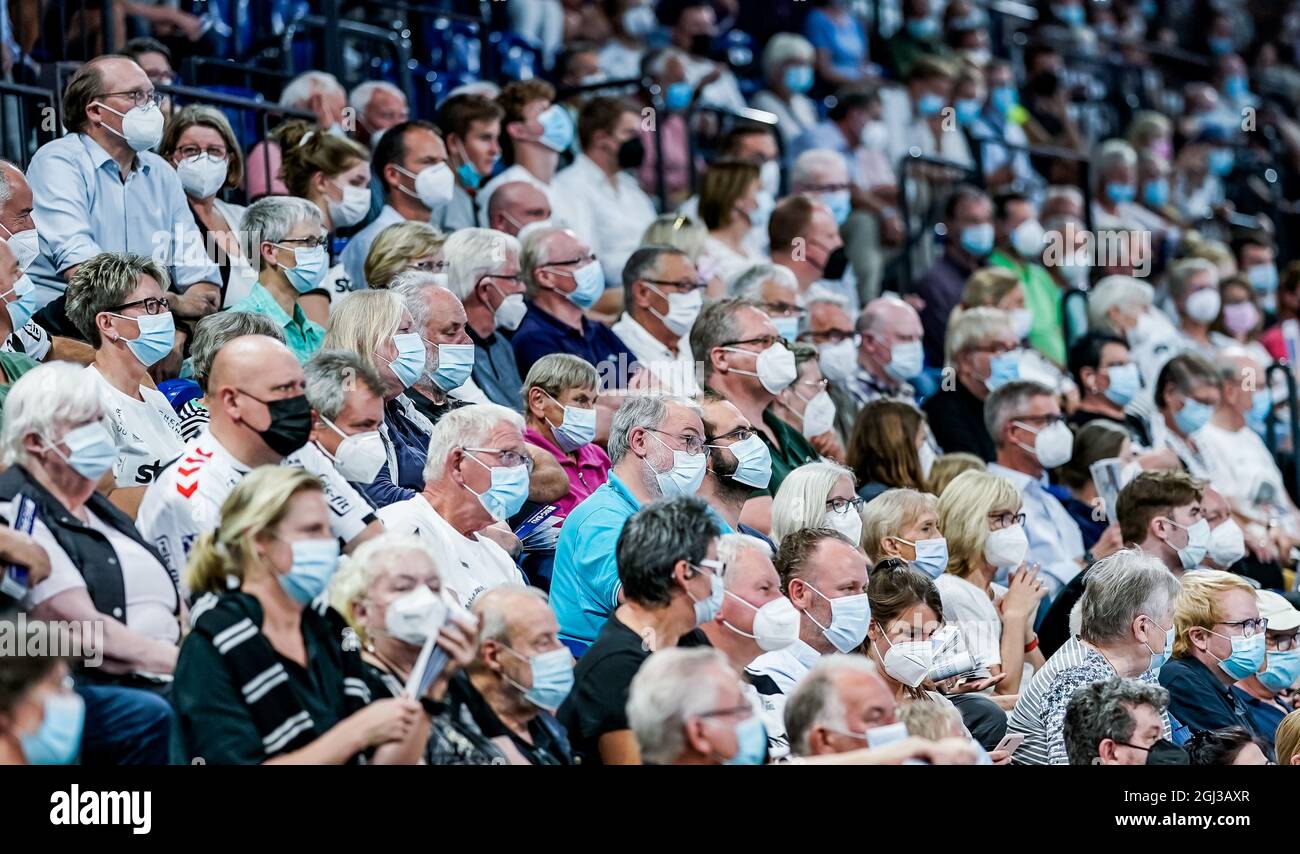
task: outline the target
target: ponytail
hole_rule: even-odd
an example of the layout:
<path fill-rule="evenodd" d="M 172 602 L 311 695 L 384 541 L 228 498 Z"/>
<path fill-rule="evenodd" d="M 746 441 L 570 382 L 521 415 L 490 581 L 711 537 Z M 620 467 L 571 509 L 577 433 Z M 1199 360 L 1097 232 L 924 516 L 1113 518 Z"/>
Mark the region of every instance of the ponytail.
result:
<path fill-rule="evenodd" d="M 367 149 L 354 141 L 325 131 L 302 120 L 292 120 L 280 125 L 272 135 L 280 147 L 282 156 L 279 176 L 292 195 L 307 199 L 311 180 L 318 171 L 330 177 L 340 174 L 360 162 L 367 162 L 371 158 Z"/>

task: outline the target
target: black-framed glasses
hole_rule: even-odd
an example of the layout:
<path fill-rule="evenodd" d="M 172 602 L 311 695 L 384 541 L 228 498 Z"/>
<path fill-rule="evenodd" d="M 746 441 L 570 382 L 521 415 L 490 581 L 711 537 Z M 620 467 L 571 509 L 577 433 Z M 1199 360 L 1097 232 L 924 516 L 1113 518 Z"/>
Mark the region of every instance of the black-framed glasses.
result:
<path fill-rule="evenodd" d="M 787 347 L 787 343 L 783 337 L 779 335 L 769 335 L 746 339 L 725 342 L 720 345 L 722 348 L 754 344 L 760 345 L 761 349 L 765 350 L 774 345 L 779 344 Z"/>
<path fill-rule="evenodd" d="M 704 559 L 697 564 L 687 561 L 688 566 L 697 573 L 706 573 L 721 577 L 725 574 L 725 564 L 716 560 Z"/>
<path fill-rule="evenodd" d="M 152 297 L 125 303 L 106 310 L 111 313 L 120 313 L 128 309 L 142 306 L 146 314 L 151 315 L 156 315 L 170 311 L 170 306 L 166 298 L 155 298 Z"/>
<path fill-rule="evenodd" d="M 597 260 L 595 253 L 589 253 L 585 255 L 572 259 L 552 261 L 537 266 L 542 267 L 546 267 L 569 266 L 582 264 L 584 265 L 593 261 Z"/>
<path fill-rule="evenodd" d="M 328 239 L 324 236 L 312 236 L 314 237 L 290 238 L 286 238 L 276 242 L 267 241 L 272 245 L 282 248 L 292 248 L 287 244 L 292 244 L 301 246 L 305 248 L 312 249 L 325 246 Z"/>
<path fill-rule="evenodd" d="M 1026 518 L 1024 513 L 1017 513 L 1004 512 L 1000 513 L 991 513 L 987 515 L 993 531 L 1008 528 L 1014 525 L 1024 525 Z"/>
<path fill-rule="evenodd" d="M 756 435 L 756 431 L 751 428 L 741 427 L 727 433 L 712 437 L 706 437 L 705 442 L 706 447 L 716 448 L 727 447 L 714 444 L 722 440 L 729 440 L 733 443 L 746 441 Z"/>
<path fill-rule="evenodd" d="M 507 449 L 468 447 L 462 447 L 462 450 L 472 455 L 481 453 L 496 455 L 504 467 L 512 467 L 523 466 L 531 473 L 534 467 L 533 459 L 526 454 Z"/>
<path fill-rule="evenodd" d="M 683 449 L 688 455 L 693 456 L 703 453 L 704 441 L 701 437 L 694 435 L 677 435 L 653 428 L 646 428 L 650 432 L 676 439 L 683 445 Z"/>
<path fill-rule="evenodd" d="M 120 97 L 129 98 L 136 107 L 151 103 L 158 107 L 164 95 L 154 90 L 135 89 L 133 90 L 101 93 L 96 97 L 100 99 L 112 97 Z"/>
<path fill-rule="evenodd" d="M 1295 632 L 1287 634 L 1282 634 L 1269 639 L 1273 650 L 1280 652 L 1286 652 L 1296 650 L 1300 640 Z"/>
<path fill-rule="evenodd" d="M 646 278 L 640 279 L 644 283 L 656 285 L 671 289 L 677 293 L 689 294 L 694 292 L 707 286 L 706 283 L 696 280 L 688 280 L 684 281 L 672 280 L 661 280 Z"/>
<path fill-rule="evenodd" d="M 225 146 L 210 146 L 205 148 L 195 145 L 186 145 L 178 148 L 177 151 L 181 158 L 186 160 L 194 158 L 202 154 L 206 155 L 214 161 L 218 160 L 225 161 L 228 157 L 228 151 Z"/>
<path fill-rule="evenodd" d="M 476 285 L 486 280 L 502 280 L 515 283 L 516 285 L 521 284 L 521 280 L 518 274 L 513 275 L 495 274 L 485 274 L 476 281 Z"/>
<path fill-rule="evenodd" d="M 424 272 L 438 272 L 444 270 L 447 265 L 447 261 L 440 259 L 428 260 L 412 262 L 409 266 L 409 269 Z"/>
<path fill-rule="evenodd" d="M 1240 627 L 1242 637 L 1250 638 L 1259 632 L 1266 632 L 1269 618 L 1261 617 L 1260 618 L 1239 620 L 1230 622 L 1222 621 L 1216 624 L 1227 627 Z"/>
<path fill-rule="evenodd" d="M 841 498 L 832 498 L 827 500 L 825 504 L 827 509 L 838 514 L 845 514 L 851 506 L 855 512 L 860 512 L 865 502 L 859 495 L 849 499 Z"/>

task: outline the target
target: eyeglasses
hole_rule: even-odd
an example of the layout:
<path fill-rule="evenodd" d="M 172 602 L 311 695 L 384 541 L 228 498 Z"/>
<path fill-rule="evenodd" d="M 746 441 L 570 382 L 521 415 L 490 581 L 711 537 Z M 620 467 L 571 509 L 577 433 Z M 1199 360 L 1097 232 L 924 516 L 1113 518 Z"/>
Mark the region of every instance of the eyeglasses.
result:
<path fill-rule="evenodd" d="M 829 380 L 824 378 L 817 380 L 799 380 L 794 384 L 813 387 L 819 392 L 828 389 L 829 385 Z"/>
<path fill-rule="evenodd" d="M 486 280 L 494 280 L 492 279 L 514 282 L 516 285 L 520 284 L 520 275 L 509 275 L 487 274 L 482 276 L 476 281 L 476 285 Z"/>
<path fill-rule="evenodd" d="M 716 448 L 725 447 L 714 443 L 723 440 L 731 440 L 732 444 L 745 441 L 756 435 L 754 429 L 741 427 L 722 435 L 711 437 L 706 437 L 706 447 Z"/>
<path fill-rule="evenodd" d="M 772 317 L 778 316 L 781 317 L 792 316 L 801 317 L 807 314 L 807 310 L 800 305 L 784 302 L 774 301 L 763 303 L 765 313 Z"/>
<path fill-rule="evenodd" d="M 697 717 L 703 718 L 737 716 L 748 718 L 753 712 L 753 707 L 747 704 L 743 704 L 737 706 L 700 713 Z"/>
<path fill-rule="evenodd" d="M 640 280 L 644 283 L 658 285 L 672 290 L 677 293 L 683 293 L 688 294 L 707 286 L 704 282 L 692 280 L 678 281 L 660 280 L 644 278 Z"/>
<path fill-rule="evenodd" d="M 673 435 L 657 429 L 651 428 L 646 428 L 651 432 L 664 436 L 677 439 L 684 446 L 683 449 L 689 456 L 694 456 L 702 453 L 705 441 L 698 436 L 692 435 Z"/>
<path fill-rule="evenodd" d="M 155 106 L 159 105 L 163 97 L 161 93 L 151 90 L 136 89 L 135 90 L 100 93 L 97 98 L 121 97 L 130 99 L 135 107 L 143 106 L 151 102 Z"/>
<path fill-rule="evenodd" d="M 327 238 L 323 236 L 317 236 L 313 237 L 293 238 L 287 238 L 277 242 L 268 241 L 271 245 L 283 248 L 291 248 L 283 244 L 297 244 L 309 249 L 313 249 L 325 246 L 327 242 Z"/>
<path fill-rule="evenodd" d="M 539 265 L 539 267 L 554 267 L 569 266 L 589 263 L 598 259 L 594 253 L 588 253 L 577 258 L 565 260 L 554 261 Z"/>
<path fill-rule="evenodd" d="M 209 158 L 215 161 L 223 161 L 227 159 L 228 155 L 227 149 L 223 146 L 210 146 L 206 148 L 202 148 L 196 145 L 187 145 L 176 149 L 182 159 L 191 159 L 205 153 Z"/>
<path fill-rule="evenodd" d="M 425 272 L 435 272 L 443 270 L 447 266 L 447 262 L 438 258 L 437 260 L 411 262 L 408 269 Z"/>
<path fill-rule="evenodd" d="M 760 345 L 761 349 L 765 350 L 776 344 L 786 346 L 785 339 L 779 335 L 773 335 L 769 336 L 763 336 L 747 339 L 725 342 L 720 345 L 722 348 L 754 344 Z"/>
<path fill-rule="evenodd" d="M 864 500 L 860 497 L 856 496 L 850 499 L 840 498 L 834 498 L 826 500 L 826 508 L 838 514 L 845 514 L 850 506 L 857 512 L 860 512 L 864 504 Z"/>
<path fill-rule="evenodd" d="M 806 331 L 797 336 L 802 340 L 809 340 L 816 344 L 836 344 L 856 338 L 856 334 L 851 330 L 845 330 L 832 329 L 818 332 Z"/>
<path fill-rule="evenodd" d="M 725 574 L 725 564 L 719 561 L 706 559 L 697 564 L 687 561 L 687 565 L 693 570 L 698 573 L 706 573 L 720 577 Z"/>
<path fill-rule="evenodd" d="M 534 465 L 532 458 L 526 454 L 522 454 L 513 450 L 489 448 L 461 447 L 463 451 L 472 454 L 493 454 L 498 457 L 503 467 L 511 467 L 524 466 L 530 474 L 534 470 Z"/>
<path fill-rule="evenodd" d="M 1065 415 L 1059 414 L 1013 416 L 1012 423 L 1019 422 L 1027 422 L 1041 424 L 1045 427 L 1057 423 L 1067 423 Z"/>
<path fill-rule="evenodd" d="M 1270 648 L 1280 652 L 1292 651 L 1296 649 L 1300 640 L 1294 632 L 1289 634 L 1284 634 L 1269 638 Z"/>
<path fill-rule="evenodd" d="M 138 300 L 125 303 L 106 310 L 111 313 L 120 313 L 128 309 L 139 306 L 143 306 L 145 313 L 149 315 L 156 315 L 170 311 L 170 306 L 166 298 L 155 298 L 152 297 Z"/>
<path fill-rule="evenodd" d="M 1262 618 L 1240 620 L 1229 622 L 1220 622 L 1216 624 L 1227 627 L 1240 627 L 1242 637 L 1249 638 L 1253 637 L 1256 633 L 1267 631 L 1268 618 Z"/>
<path fill-rule="evenodd" d="M 1014 525 L 1023 525 L 1026 519 L 1025 513 L 1014 513 L 1005 512 L 1003 513 L 992 513 L 988 514 L 988 518 L 991 525 L 991 530 L 999 530 L 1008 528 Z"/>

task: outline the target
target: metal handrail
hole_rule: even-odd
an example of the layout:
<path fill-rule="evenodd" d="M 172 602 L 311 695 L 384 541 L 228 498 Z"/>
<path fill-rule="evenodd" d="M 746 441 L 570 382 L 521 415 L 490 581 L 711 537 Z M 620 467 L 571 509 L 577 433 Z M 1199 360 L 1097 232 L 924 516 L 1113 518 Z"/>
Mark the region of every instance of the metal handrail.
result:
<path fill-rule="evenodd" d="M 0 143 L 3 147 L 5 156 L 25 170 L 32 154 L 42 144 L 40 136 L 43 132 L 38 124 L 33 128 L 29 121 L 29 107 L 38 109 L 42 103 L 54 110 L 52 126 L 48 132 L 48 141 L 56 138 L 62 134 L 61 104 L 57 94 L 53 89 L 0 81 Z M 15 114 L 17 124 L 16 133 L 11 133 L 9 122 L 11 99 L 17 99 Z"/>
<path fill-rule="evenodd" d="M 407 96 L 408 102 L 414 103 L 415 97 L 410 40 L 400 32 L 382 27 L 344 19 L 330 19 L 324 16 L 308 14 L 298 19 L 294 27 L 286 28 L 290 42 L 295 28 L 309 27 L 322 30 L 326 41 L 326 69 L 342 80 L 341 36 L 388 45 L 393 50 L 399 86 Z M 337 6 L 337 0 L 330 0 L 331 4 Z"/>
<path fill-rule="evenodd" d="M 1270 390 L 1273 386 L 1273 376 L 1276 371 L 1283 375 L 1287 391 L 1286 404 L 1288 411 L 1291 445 L 1291 461 L 1296 487 L 1300 489 L 1300 417 L 1300 402 L 1298 398 L 1296 377 L 1287 361 L 1283 360 L 1274 363 L 1266 370 L 1265 383 Z M 1265 437 L 1266 445 L 1276 461 L 1278 452 L 1276 419 L 1272 416 L 1277 405 L 1275 401 L 1270 408 L 1269 416 L 1266 423 Z"/>
<path fill-rule="evenodd" d="M 899 188 L 898 193 L 898 207 L 905 231 L 903 243 L 899 251 L 899 263 L 902 268 L 902 281 L 900 285 L 900 292 L 909 293 L 913 285 L 912 251 L 922 238 L 928 228 L 933 228 L 933 223 L 928 223 L 914 233 L 910 226 L 912 210 L 909 200 L 909 167 L 913 164 L 925 164 L 956 171 L 971 176 L 969 182 L 982 186 L 983 175 L 960 163 L 921 153 L 918 148 L 912 147 L 900 160 L 897 172 Z"/>

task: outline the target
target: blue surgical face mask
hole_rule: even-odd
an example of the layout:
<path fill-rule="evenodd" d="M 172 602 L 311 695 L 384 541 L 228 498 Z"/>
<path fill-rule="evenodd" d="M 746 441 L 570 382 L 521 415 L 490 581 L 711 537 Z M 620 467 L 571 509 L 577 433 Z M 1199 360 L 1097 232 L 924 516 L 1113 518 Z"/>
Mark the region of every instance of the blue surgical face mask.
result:
<path fill-rule="evenodd" d="M 603 270 L 598 260 L 593 260 L 568 274 L 575 280 L 575 290 L 565 295 L 569 300 L 584 311 L 590 308 L 603 295 L 605 288 L 605 280 Z"/>
<path fill-rule="evenodd" d="M 690 105 L 694 92 L 693 86 L 688 81 L 680 81 L 668 85 L 664 94 L 665 108 L 670 112 L 682 112 Z"/>
<path fill-rule="evenodd" d="M 792 93 L 801 94 L 808 92 L 812 87 L 814 80 L 813 68 L 808 65 L 800 64 L 788 66 L 784 71 L 783 80 L 785 85 Z"/>
<path fill-rule="evenodd" d="M 503 673 L 503 677 L 513 686 L 522 692 L 526 700 L 538 708 L 554 713 L 569 694 L 575 682 L 573 657 L 566 646 L 530 656 L 525 656 L 507 646 L 503 647 L 516 656 L 529 662 L 531 677 L 531 687 L 525 688 Z"/>
<path fill-rule="evenodd" d="M 463 385 L 470 377 L 475 361 L 475 348 L 473 344 L 438 344 L 437 349 L 439 362 L 437 367 L 430 373 L 430 377 L 437 386 L 445 392 L 449 392 Z"/>
<path fill-rule="evenodd" d="M 281 267 L 290 283 L 298 293 L 306 293 L 318 287 L 327 270 L 328 258 L 324 245 L 308 248 L 292 248 L 295 258 L 295 267 Z M 289 249 L 289 247 L 273 244 L 279 248 Z"/>
<path fill-rule="evenodd" d="M 409 388 L 418 381 L 425 368 L 427 355 L 422 338 L 418 333 L 400 333 L 393 336 L 393 341 L 398 357 L 389 363 L 392 372 L 405 388 Z"/>
<path fill-rule="evenodd" d="M 1131 362 L 1123 365 L 1113 366 L 1108 369 L 1109 385 L 1103 394 L 1114 404 L 1121 407 L 1126 406 L 1136 395 L 1140 387 L 1140 378 L 1138 366 Z"/>
<path fill-rule="evenodd" d="M 770 482 L 772 467 L 770 451 L 767 446 L 756 433 L 746 439 L 732 444 L 723 450 L 730 450 L 737 462 L 736 470 L 729 476 L 732 481 L 757 489 L 766 489 Z"/>
<path fill-rule="evenodd" d="M 768 740 L 765 728 L 758 714 L 753 714 L 735 725 L 735 735 L 738 747 L 736 754 L 730 759 L 724 761 L 725 765 L 762 765 L 766 755 Z"/>
<path fill-rule="evenodd" d="M 980 110 L 980 100 L 971 98 L 973 99 L 959 99 L 954 103 L 955 116 L 959 125 L 969 125 L 978 117 Z"/>
<path fill-rule="evenodd" d="M 27 324 L 40 307 L 36 300 L 36 290 L 34 284 L 27 275 L 23 274 L 15 283 L 13 290 L 18 297 L 16 301 L 5 303 L 15 332 Z"/>
<path fill-rule="evenodd" d="M 1124 182 L 1111 182 L 1106 185 L 1106 192 L 1107 196 L 1113 203 L 1118 204 L 1132 202 L 1136 194 L 1132 185 Z"/>
<path fill-rule="evenodd" d="M 1164 645 L 1162 651 L 1158 652 L 1152 650 L 1149 643 L 1144 642 L 1151 654 L 1151 663 L 1147 669 L 1154 673 L 1158 673 L 1160 669 L 1171 657 L 1175 636 L 1175 629 L 1173 625 L 1167 628 L 1161 627 L 1165 633 Z M 1161 625 L 1154 620 L 1148 617 L 1154 625 Z"/>
<path fill-rule="evenodd" d="M 992 391 L 1010 382 L 1018 380 L 1020 375 L 1019 371 L 1021 354 L 1017 349 L 990 357 L 990 375 L 984 382 L 986 389 Z"/>
<path fill-rule="evenodd" d="M 1300 648 L 1287 651 L 1267 651 L 1267 668 L 1256 675 L 1261 684 L 1270 691 L 1276 693 L 1289 689 L 1300 677 Z"/>
<path fill-rule="evenodd" d="M 1221 178 L 1230 174 L 1235 164 L 1235 152 L 1229 148 L 1215 148 L 1210 151 L 1208 157 L 1208 166 L 1211 173 L 1216 176 Z"/>
<path fill-rule="evenodd" d="M 87 480 L 96 481 L 112 467 L 117 457 L 117 450 L 112 437 L 100 423 L 94 422 L 80 426 L 67 432 L 61 441 L 69 447 L 69 453 L 66 457 L 57 447 L 57 443 L 51 442 L 47 445 L 75 471 Z"/>
<path fill-rule="evenodd" d="M 725 586 L 723 580 L 720 576 L 721 566 L 719 562 L 706 560 L 703 567 L 692 566 L 696 571 L 706 574 L 710 581 L 710 595 L 703 599 L 697 599 L 687 590 L 687 594 L 693 604 L 696 628 L 715 619 L 720 611 L 725 599 Z"/>
<path fill-rule="evenodd" d="M 924 352 L 923 345 L 920 339 L 898 342 L 891 347 L 891 361 L 885 365 L 885 371 L 896 380 L 903 382 L 907 382 L 918 376 L 924 368 Z"/>
<path fill-rule="evenodd" d="M 936 579 L 945 573 L 948 563 L 948 549 L 945 537 L 940 537 L 912 542 L 905 540 L 900 537 L 893 538 L 913 547 L 915 551 L 915 557 L 910 563 L 912 567 L 924 573 L 932 579 Z"/>
<path fill-rule="evenodd" d="M 1212 407 L 1193 398 L 1186 398 L 1182 406 L 1174 417 L 1175 424 L 1184 435 L 1191 435 L 1203 427 L 1210 419 L 1214 411 Z"/>
<path fill-rule="evenodd" d="M 1169 195 L 1169 185 L 1167 179 L 1161 178 L 1145 181 L 1143 196 L 1146 205 L 1153 207 L 1163 207 L 1168 203 Z"/>
<path fill-rule="evenodd" d="M 984 258 L 992 252 L 994 246 L 995 232 L 992 223 L 983 223 L 964 227 L 961 231 L 959 238 L 961 247 L 976 258 Z"/>
<path fill-rule="evenodd" d="M 551 428 L 557 444 L 565 453 L 570 453 L 592 442 L 596 436 L 597 417 L 595 409 L 562 405 L 553 397 L 547 394 L 551 401 L 563 407 L 563 415 L 561 423 L 557 425 L 547 419 L 547 423 Z"/>
<path fill-rule="evenodd" d="M 1211 54 L 1215 56 L 1221 56 L 1232 53 L 1235 46 L 1232 37 L 1209 37 L 1207 41 Z"/>
<path fill-rule="evenodd" d="M 823 626 L 805 610 L 804 615 L 822 630 L 823 634 L 839 652 L 847 654 L 856 651 L 861 645 L 866 636 L 871 620 L 870 604 L 867 593 L 858 594 L 831 599 L 810 585 L 806 585 L 816 594 L 830 603 L 832 615 L 830 625 Z"/>
<path fill-rule="evenodd" d="M 1273 403 L 1271 391 L 1267 389 L 1261 389 L 1253 393 L 1251 410 L 1247 414 L 1247 419 L 1252 428 L 1262 432 L 1266 424 L 1272 409 Z"/>
<path fill-rule="evenodd" d="M 1278 287 L 1278 274 L 1276 264 L 1256 264 L 1245 271 L 1252 288 L 1260 294 L 1270 294 L 1276 291 Z"/>
<path fill-rule="evenodd" d="M 473 164 L 466 160 L 457 169 L 457 175 L 460 180 L 462 185 L 470 189 L 478 189 L 482 181 L 482 176 Z"/>
<path fill-rule="evenodd" d="M 527 499 L 530 481 L 527 467 L 523 465 L 492 467 L 478 459 L 474 452 L 469 449 L 463 449 L 467 457 L 490 472 L 491 484 L 486 491 L 479 493 L 475 492 L 485 510 L 496 520 L 501 521 L 508 519 L 519 511 Z M 471 492 L 475 491 L 467 485 Z"/>
<path fill-rule="evenodd" d="M 789 342 L 794 342 L 798 335 L 799 325 L 799 318 L 796 316 L 786 316 L 784 317 L 775 317 L 771 318 L 772 322 L 780 336 Z"/>
<path fill-rule="evenodd" d="M 837 190 L 820 194 L 821 201 L 829 207 L 835 219 L 837 225 L 843 225 L 852 211 L 850 190 Z"/>
<path fill-rule="evenodd" d="M 1248 638 L 1244 636 L 1227 636 L 1214 632 L 1210 632 L 1219 637 L 1229 639 L 1232 646 L 1232 652 L 1228 658 L 1219 661 L 1222 671 L 1236 681 L 1257 673 L 1263 664 L 1266 656 L 1266 637 L 1264 631 L 1257 631 L 1254 635 Z"/>
<path fill-rule="evenodd" d="M 85 711 L 83 698 L 74 693 L 47 694 L 43 706 L 43 722 L 35 733 L 20 736 L 20 742 L 24 756 L 31 765 L 69 765 L 75 760 L 80 746 L 84 723 Z"/>
<path fill-rule="evenodd" d="M 928 41 L 934 38 L 938 32 L 939 26 L 937 20 L 931 17 L 908 20 L 906 26 L 907 33 L 913 38 L 922 41 Z"/>
<path fill-rule="evenodd" d="M 572 120 L 563 107 L 557 104 L 552 104 L 537 117 L 544 130 L 537 142 L 556 152 L 562 152 L 568 149 L 572 142 L 574 129 Z"/>
<path fill-rule="evenodd" d="M 999 114 L 1006 115 L 1018 102 L 1018 93 L 1014 86 L 1008 85 L 993 87 L 990 93 L 990 103 Z"/>
<path fill-rule="evenodd" d="M 917 110 L 920 116 L 928 118 L 939 114 L 945 105 L 944 99 L 939 95 L 932 93 L 925 93 L 917 101 Z"/>
<path fill-rule="evenodd" d="M 292 561 L 289 572 L 279 576 L 279 583 L 288 595 L 301 605 L 306 606 L 325 591 L 337 567 L 339 556 L 339 545 L 337 539 L 319 539 L 299 540 L 291 543 Z"/>
<path fill-rule="evenodd" d="M 1225 79 L 1223 87 L 1223 91 L 1226 96 L 1230 98 L 1237 99 L 1249 94 L 1249 81 L 1247 77 L 1243 75 L 1234 75 Z"/>
<path fill-rule="evenodd" d="M 145 368 L 150 367 L 160 361 L 170 353 L 175 343 L 175 328 L 173 315 L 169 310 L 155 315 L 145 315 L 133 317 L 112 313 L 112 316 L 135 322 L 140 330 L 136 339 L 121 339 Z"/>

